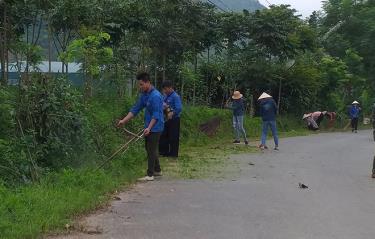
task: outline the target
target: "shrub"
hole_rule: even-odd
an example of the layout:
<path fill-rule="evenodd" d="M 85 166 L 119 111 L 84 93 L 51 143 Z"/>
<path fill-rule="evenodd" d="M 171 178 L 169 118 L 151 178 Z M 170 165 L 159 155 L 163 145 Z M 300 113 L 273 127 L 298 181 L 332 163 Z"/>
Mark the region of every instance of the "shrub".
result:
<path fill-rule="evenodd" d="M 23 149 L 30 151 L 30 161 L 32 157 L 36 164 L 44 168 L 48 168 L 57 169 L 73 165 L 78 165 L 82 162 L 78 161 L 77 153 L 85 151 L 87 139 L 86 130 L 86 121 L 84 115 L 84 108 L 81 94 L 75 89 L 70 84 L 65 78 L 48 78 L 40 74 L 35 74 L 30 81 L 21 88 L 18 101 L 17 110 L 18 135 L 22 140 Z"/>

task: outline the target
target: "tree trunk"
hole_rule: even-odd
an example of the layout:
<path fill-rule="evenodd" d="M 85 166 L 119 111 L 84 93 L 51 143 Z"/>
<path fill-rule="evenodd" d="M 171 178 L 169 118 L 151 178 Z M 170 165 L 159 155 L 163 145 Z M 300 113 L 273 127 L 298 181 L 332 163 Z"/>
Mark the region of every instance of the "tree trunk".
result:
<path fill-rule="evenodd" d="M 123 86 L 120 79 L 119 74 L 118 65 L 119 64 L 115 63 L 115 81 L 117 84 L 117 93 L 120 98 L 124 97 L 123 96 Z"/>
<path fill-rule="evenodd" d="M 154 73 L 154 86 L 157 87 L 157 72 L 158 70 L 156 65 Z"/>
<path fill-rule="evenodd" d="M 182 101 L 184 98 L 184 84 L 183 77 L 181 77 L 181 73 L 179 71 L 179 79 L 181 86 L 180 90 L 180 94 Z"/>
<path fill-rule="evenodd" d="M 210 61 L 210 47 L 208 47 L 207 52 L 207 62 L 209 65 Z"/>
<path fill-rule="evenodd" d="M 206 104 L 209 105 L 210 103 L 210 95 L 209 95 L 211 84 L 211 77 L 209 77 L 209 73 L 207 69 L 206 71 L 206 79 L 207 85 L 206 100 Z M 211 63 L 210 62 L 210 47 L 208 47 L 207 50 L 207 64 Z"/>
<path fill-rule="evenodd" d="M 163 78 L 162 78 L 164 82 L 166 79 L 166 52 L 164 48 L 163 53 L 162 60 L 162 64 L 163 70 L 162 68 L 163 74 Z"/>
<path fill-rule="evenodd" d="M 86 73 L 85 90 L 85 101 L 86 101 L 91 98 L 92 98 L 93 94 L 93 86 L 92 88 L 93 77 L 90 75 Z"/>
<path fill-rule="evenodd" d="M 52 70 L 51 68 L 52 68 L 51 64 L 52 60 L 52 32 L 50 24 L 50 22 L 48 22 L 48 71 L 50 75 Z"/>
<path fill-rule="evenodd" d="M 193 106 L 195 106 L 196 102 L 196 82 L 194 78 L 193 85 Z M 197 71 L 198 59 L 197 54 L 195 54 L 194 63 L 194 72 L 196 75 Z"/>
<path fill-rule="evenodd" d="M 25 58 L 26 57 L 25 61 L 26 59 L 26 64 L 24 74 L 25 75 L 24 79 L 21 76 L 21 81 L 20 86 L 22 82 L 23 84 L 23 80 L 25 80 L 27 82 L 28 82 L 29 76 L 29 50 L 28 52 L 27 50 Z M 29 44 L 29 28 L 27 25 L 26 30 L 26 43 Z"/>
<path fill-rule="evenodd" d="M 4 44 L 5 62 L 5 73 L 4 82 L 6 86 L 8 83 L 8 68 L 9 62 L 8 49 L 8 36 L 7 32 L 9 28 L 8 29 L 7 12 L 5 1 L 4 2 L 4 16 L 3 20 L 4 24 Z"/>
<path fill-rule="evenodd" d="M 251 95 L 250 104 L 251 104 L 250 107 L 250 117 L 253 118 L 255 114 L 254 99 L 253 95 Z"/>
<path fill-rule="evenodd" d="M 128 96 L 132 97 L 130 96 L 132 96 L 134 86 L 133 85 L 133 77 L 130 76 L 132 75 L 130 69 L 129 72 L 130 70 L 129 74 L 130 72 L 129 76 L 127 71 L 125 71 L 125 76 L 126 76 L 128 80 L 127 80 Z"/>
<path fill-rule="evenodd" d="M 2 33 L 1 31 L 1 37 L 0 56 L 1 54 L 0 58 L 1 64 L 0 62 L 1 66 L 1 84 L 5 85 L 6 84 L 5 81 L 5 60 L 4 43 L 4 29 Z"/>
<path fill-rule="evenodd" d="M 6 48 L 5 50 L 6 42 L 5 44 L 6 40 L 6 4 L 4 0 L 3 2 L 4 9 L 3 14 L 3 25 L 1 35 L 1 47 L 0 45 L 1 54 L 0 58 L 1 64 L 1 72 L 2 84 L 5 85 L 7 84 L 6 78 L 5 61 L 5 54 Z"/>
<path fill-rule="evenodd" d="M 277 115 L 281 114 L 280 113 L 280 106 L 281 100 L 282 84 L 282 79 L 280 76 L 279 83 L 279 91 L 277 107 Z"/>
<path fill-rule="evenodd" d="M 6 37 L 6 41 L 5 52 L 6 56 L 5 61 L 6 61 L 5 64 L 5 81 L 4 81 L 7 86 L 9 80 L 8 77 L 9 79 L 8 73 L 9 75 L 9 53 L 8 44 L 8 40 Z"/>

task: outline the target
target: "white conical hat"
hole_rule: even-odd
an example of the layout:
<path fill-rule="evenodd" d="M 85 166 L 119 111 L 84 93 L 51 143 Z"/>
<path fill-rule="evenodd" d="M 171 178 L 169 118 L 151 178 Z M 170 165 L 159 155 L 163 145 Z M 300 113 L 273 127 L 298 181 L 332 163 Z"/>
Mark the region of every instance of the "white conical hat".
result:
<path fill-rule="evenodd" d="M 272 98 L 272 96 L 264 92 L 265 93 L 261 93 L 263 94 L 257 99 L 259 100 L 267 98 Z"/>
<path fill-rule="evenodd" d="M 307 114 L 304 114 L 302 119 L 304 119 L 311 116 L 311 113 Z"/>
<path fill-rule="evenodd" d="M 359 104 L 359 102 L 357 101 L 355 101 L 351 104 Z"/>

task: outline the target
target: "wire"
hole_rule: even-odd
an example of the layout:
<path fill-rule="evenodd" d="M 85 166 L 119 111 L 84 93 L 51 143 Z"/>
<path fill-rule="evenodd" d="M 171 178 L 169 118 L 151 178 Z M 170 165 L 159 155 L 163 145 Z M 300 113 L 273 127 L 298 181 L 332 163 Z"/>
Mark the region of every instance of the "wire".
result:
<path fill-rule="evenodd" d="M 218 1 L 225 7 L 230 11 L 231 11 L 231 8 L 227 6 L 229 5 L 225 4 L 222 0 L 216 0 Z"/>
<path fill-rule="evenodd" d="M 206 0 L 220 10 L 226 13 L 227 13 L 229 12 L 224 9 L 220 7 L 215 3 L 210 0 Z"/>
<path fill-rule="evenodd" d="M 265 0 L 268 4 L 270 6 L 274 4 L 271 4 L 268 0 Z"/>

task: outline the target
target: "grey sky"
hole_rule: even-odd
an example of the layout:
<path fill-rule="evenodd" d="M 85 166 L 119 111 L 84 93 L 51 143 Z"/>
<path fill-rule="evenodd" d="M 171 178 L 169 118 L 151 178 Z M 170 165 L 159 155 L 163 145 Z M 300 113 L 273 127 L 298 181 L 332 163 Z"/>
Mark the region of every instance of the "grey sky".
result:
<path fill-rule="evenodd" d="M 309 16 L 314 10 L 321 10 L 322 5 L 321 0 L 268 0 L 269 3 L 277 5 L 282 4 L 288 4 L 292 6 L 294 8 L 299 11 L 299 14 L 303 15 L 304 18 Z M 259 0 L 263 5 L 268 6 L 267 0 Z"/>

